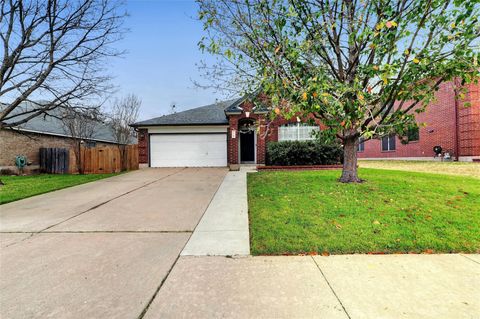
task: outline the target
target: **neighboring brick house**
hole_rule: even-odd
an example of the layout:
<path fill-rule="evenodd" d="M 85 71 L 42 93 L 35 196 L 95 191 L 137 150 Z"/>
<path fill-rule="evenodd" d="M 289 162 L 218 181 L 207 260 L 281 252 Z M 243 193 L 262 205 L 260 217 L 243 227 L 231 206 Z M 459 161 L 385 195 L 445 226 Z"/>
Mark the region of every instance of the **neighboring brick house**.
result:
<path fill-rule="evenodd" d="M 463 99 L 459 98 L 452 82 L 443 83 L 435 96 L 435 101 L 428 105 L 426 112 L 416 115 L 417 123 L 425 123 L 425 126 L 419 125 L 419 130 L 412 133 L 408 144 L 402 144 L 398 137 L 393 136 L 370 140 L 359 145 L 358 157 L 362 159 L 406 159 L 429 160 L 433 159 L 435 154 L 433 150 L 434 146 L 440 146 L 444 152 L 449 153 L 454 160 L 467 161 L 480 160 L 480 84 L 472 84 L 467 86 L 467 92 Z M 470 107 L 465 107 L 465 103 L 470 103 Z"/>
<path fill-rule="evenodd" d="M 16 156 L 21 155 L 26 156 L 30 165 L 27 167 L 31 170 L 37 169 L 39 164 L 39 148 L 72 148 L 72 139 L 65 131 L 63 123 L 59 118 L 50 116 L 39 116 L 18 127 L 11 129 L 0 129 L 0 170 L 11 169 L 15 169 L 15 160 Z M 91 146 L 103 146 L 114 145 L 115 141 L 111 128 L 102 123 L 97 123 L 95 128 L 95 132 L 91 139 L 86 140 L 84 145 Z"/>
<path fill-rule="evenodd" d="M 237 166 L 242 163 L 265 164 L 266 143 L 285 140 L 313 140 L 312 131 L 322 128 L 317 120 L 315 126 L 302 119 L 294 118 L 288 121 L 282 118 L 267 122 L 268 109 L 255 107 L 246 97 L 234 100 L 221 102 L 132 124 L 138 131 L 139 159 L 141 165 L 154 167 L 185 166 Z M 434 159 L 433 147 L 438 145 L 453 156 L 459 155 L 459 160 L 471 160 L 480 158 L 480 116 L 479 85 L 469 85 L 469 92 L 463 102 L 456 99 L 452 83 L 445 83 L 436 94 L 437 100 L 428 107 L 426 113 L 418 115 L 418 121 L 427 123 L 426 127 L 422 127 L 418 132 L 414 132 L 411 137 L 419 136 L 417 140 L 404 145 L 394 136 L 380 140 L 372 140 L 362 143 L 358 153 L 360 158 L 392 158 L 415 159 Z M 469 109 L 463 106 L 467 101 L 472 104 Z"/>

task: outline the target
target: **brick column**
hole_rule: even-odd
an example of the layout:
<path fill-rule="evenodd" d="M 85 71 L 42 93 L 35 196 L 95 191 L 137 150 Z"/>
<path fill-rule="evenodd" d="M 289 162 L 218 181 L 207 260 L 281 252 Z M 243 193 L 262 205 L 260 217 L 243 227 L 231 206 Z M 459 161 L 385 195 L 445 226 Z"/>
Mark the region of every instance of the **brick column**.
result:
<path fill-rule="evenodd" d="M 263 115 L 259 115 L 257 118 L 257 124 L 259 128 L 257 138 L 257 164 L 265 164 L 266 142 L 266 138 L 267 140 L 266 134 L 265 119 Z"/>
<path fill-rule="evenodd" d="M 148 130 L 146 129 L 139 129 L 138 132 L 138 142 L 139 162 L 141 164 L 148 164 L 148 143 L 149 145 L 148 138 Z"/>
<path fill-rule="evenodd" d="M 239 164 L 238 157 L 238 141 L 239 137 L 238 128 L 238 117 L 236 116 L 229 116 L 229 127 L 228 131 L 227 142 L 228 164 Z M 233 136 L 232 131 L 235 131 L 235 136 L 233 139 L 232 134 Z"/>

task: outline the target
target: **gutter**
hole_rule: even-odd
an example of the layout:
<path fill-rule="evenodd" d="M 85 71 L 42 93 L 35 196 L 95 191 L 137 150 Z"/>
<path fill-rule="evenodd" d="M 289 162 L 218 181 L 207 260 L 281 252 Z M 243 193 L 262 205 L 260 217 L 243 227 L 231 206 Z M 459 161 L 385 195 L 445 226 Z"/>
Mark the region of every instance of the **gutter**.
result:
<path fill-rule="evenodd" d="M 9 130 L 26 132 L 31 133 L 42 135 L 54 136 L 68 138 L 73 138 L 72 136 L 64 134 L 48 132 L 25 129 L 16 127 L 12 127 L 10 128 L 4 128 L 8 130 Z M 94 141 L 107 143 L 112 144 L 119 144 L 115 142 L 107 140 L 99 139 L 93 137 L 91 138 L 85 138 L 85 140 L 89 140 Z"/>

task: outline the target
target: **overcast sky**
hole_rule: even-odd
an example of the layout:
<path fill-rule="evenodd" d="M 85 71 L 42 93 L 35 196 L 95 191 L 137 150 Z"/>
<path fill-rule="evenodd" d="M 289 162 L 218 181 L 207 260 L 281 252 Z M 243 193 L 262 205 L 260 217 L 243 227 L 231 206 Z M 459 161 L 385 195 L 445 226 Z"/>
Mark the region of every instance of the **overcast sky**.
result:
<path fill-rule="evenodd" d="M 201 22 L 195 19 L 197 15 L 197 4 L 192 0 L 127 0 L 127 9 L 130 15 L 125 22 L 130 31 L 118 45 L 129 52 L 124 57 L 113 62 L 112 72 L 115 77 L 115 82 L 119 87 L 118 95 L 133 93 L 139 96 L 143 100 L 140 119 L 146 119 L 169 113 L 171 103 L 175 102 L 178 111 L 204 105 L 214 103 L 216 98 L 222 99 L 221 94 L 216 94 L 211 90 L 195 88 L 191 79 L 201 79 L 200 72 L 196 66 L 201 60 L 208 60 L 209 56 L 200 52 L 197 45 L 203 34 L 203 27 Z"/>

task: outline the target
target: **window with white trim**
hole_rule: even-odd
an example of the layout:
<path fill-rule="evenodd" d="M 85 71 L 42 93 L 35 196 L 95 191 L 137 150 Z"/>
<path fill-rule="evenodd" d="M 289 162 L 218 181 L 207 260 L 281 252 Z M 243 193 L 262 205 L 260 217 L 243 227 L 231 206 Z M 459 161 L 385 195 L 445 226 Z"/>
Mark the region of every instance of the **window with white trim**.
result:
<path fill-rule="evenodd" d="M 278 141 L 311 140 L 315 140 L 315 133 L 320 130 L 318 126 L 314 126 L 303 123 L 292 123 L 290 124 L 283 125 L 278 128 Z"/>

